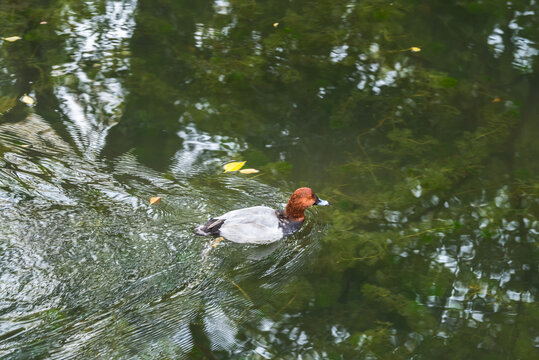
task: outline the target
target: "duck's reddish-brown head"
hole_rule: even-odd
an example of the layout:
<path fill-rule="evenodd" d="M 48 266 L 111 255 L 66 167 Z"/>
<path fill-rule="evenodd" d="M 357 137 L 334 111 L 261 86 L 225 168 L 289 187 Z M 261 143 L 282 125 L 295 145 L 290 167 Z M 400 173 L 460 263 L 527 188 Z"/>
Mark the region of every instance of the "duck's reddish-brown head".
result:
<path fill-rule="evenodd" d="M 316 205 L 329 205 L 328 201 L 320 199 L 313 191 L 311 188 L 303 187 L 296 190 L 291 196 L 286 207 L 285 214 L 287 217 L 294 221 L 303 221 L 305 217 L 304 215 L 304 211 L 311 206 Z"/>

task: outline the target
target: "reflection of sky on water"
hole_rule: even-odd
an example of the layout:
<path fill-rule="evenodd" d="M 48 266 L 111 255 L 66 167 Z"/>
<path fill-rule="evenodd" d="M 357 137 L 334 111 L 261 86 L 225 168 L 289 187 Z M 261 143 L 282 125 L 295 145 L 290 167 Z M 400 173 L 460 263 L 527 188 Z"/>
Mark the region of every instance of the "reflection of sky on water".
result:
<path fill-rule="evenodd" d="M 221 15 L 228 15 L 230 12 L 230 2 L 226 0 L 215 0 L 214 3 L 214 8 L 217 13 Z"/>
<path fill-rule="evenodd" d="M 345 59 L 348 54 L 347 51 L 349 46 L 345 44 L 343 45 L 334 47 L 330 54 L 330 60 L 335 63 L 336 63 L 340 62 Z"/>
<path fill-rule="evenodd" d="M 213 135 L 197 130 L 194 124 L 190 123 L 185 125 L 177 134 L 182 140 L 183 149 L 177 151 L 173 158 L 173 163 L 171 167 L 184 174 L 191 174 L 194 176 L 197 172 L 195 166 L 200 169 L 207 168 L 211 165 L 219 165 L 222 160 L 215 156 L 216 152 L 225 154 L 230 158 L 241 151 L 246 149 L 246 146 L 239 145 L 237 141 L 225 136 Z"/>
<path fill-rule="evenodd" d="M 492 46 L 494 50 L 495 57 L 500 57 L 503 52 L 505 48 L 502 35 L 503 35 L 503 30 L 498 27 L 495 27 L 492 34 L 488 36 L 488 41 L 487 39 L 488 44 Z"/>
<path fill-rule="evenodd" d="M 535 11 L 530 10 L 525 12 L 515 11 L 515 17 L 511 21 L 508 27 L 514 32 L 512 40 L 516 48 L 514 55 L 513 53 L 514 59 L 513 65 L 525 72 L 532 72 L 534 58 L 539 54 L 538 45 L 532 41 L 520 35 L 524 31 L 523 27 L 517 24 L 521 21 L 525 22 L 527 17 L 536 17 Z"/>
<path fill-rule="evenodd" d="M 66 9 L 67 19 L 62 33 L 69 36 L 66 49 L 72 57 L 72 62 L 54 66 L 52 75 L 62 79 L 63 84 L 55 88 L 56 96 L 61 100 L 61 106 L 68 119 L 67 127 L 80 151 L 90 159 L 95 159 L 103 148 L 108 131 L 119 119 L 126 94 L 121 78 L 111 76 L 111 73 L 125 73 L 129 68 L 128 52 L 126 42 L 131 38 L 135 25 L 134 14 L 137 4 L 136 0 L 129 1 L 106 1 L 104 13 L 100 13 L 92 2 L 86 3 L 93 16 L 86 18 L 77 17 L 70 9 Z"/>
<path fill-rule="evenodd" d="M 514 11 L 514 17 L 510 22 L 508 27 L 512 32 L 511 41 L 514 47 L 513 60 L 513 65 L 520 70 L 527 73 L 532 73 L 533 63 L 539 53 L 536 43 L 525 37 L 521 36 L 525 29 L 518 23 L 527 21 L 527 17 L 531 17 L 536 16 L 533 10 L 521 12 L 519 11 Z M 498 25 L 493 28 L 492 34 L 488 38 L 488 43 L 494 50 L 495 57 L 500 57 L 505 50 L 505 46 L 503 42 L 504 31 Z"/>

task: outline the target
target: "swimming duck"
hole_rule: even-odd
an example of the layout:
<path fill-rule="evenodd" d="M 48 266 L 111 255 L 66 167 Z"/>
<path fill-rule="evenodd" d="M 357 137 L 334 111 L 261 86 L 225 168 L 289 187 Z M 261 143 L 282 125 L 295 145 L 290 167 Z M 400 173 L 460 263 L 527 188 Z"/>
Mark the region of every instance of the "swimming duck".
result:
<path fill-rule="evenodd" d="M 206 224 L 199 226 L 194 229 L 195 234 L 202 236 L 220 236 L 230 241 L 241 243 L 266 244 L 274 242 L 297 231 L 302 225 L 305 218 L 304 210 L 313 205 L 321 205 L 325 206 L 330 205 L 328 201 L 320 199 L 310 188 L 302 187 L 293 192 L 289 200 L 285 210 L 277 210 L 264 206 L 258 206 L 234 210 L 217 217 L 210 219 Z"/>

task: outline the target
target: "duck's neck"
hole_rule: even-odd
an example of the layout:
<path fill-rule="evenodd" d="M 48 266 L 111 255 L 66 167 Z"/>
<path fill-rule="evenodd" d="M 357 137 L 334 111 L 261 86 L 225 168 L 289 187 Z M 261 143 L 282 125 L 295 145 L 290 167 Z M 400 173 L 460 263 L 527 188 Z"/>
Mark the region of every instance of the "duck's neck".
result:
<path fill-rule="evenodd" d="M 291 220 L 300 222 L 304 220 L 305 218 L 304 213 L 304 209 L 299 207 L 293 206 L 295 205 L 288 203 L 284 215 Z"/>

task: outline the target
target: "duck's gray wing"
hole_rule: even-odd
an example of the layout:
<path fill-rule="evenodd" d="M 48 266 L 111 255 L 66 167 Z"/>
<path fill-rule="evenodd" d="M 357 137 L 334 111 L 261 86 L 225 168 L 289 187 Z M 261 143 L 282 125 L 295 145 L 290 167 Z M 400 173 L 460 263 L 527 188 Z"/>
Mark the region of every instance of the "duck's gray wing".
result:
<path fill-rule="evenodd" d="M 206 224 L 199 226 L 194 229 L 194 233 L 197 235 L 204 236 L 217 236 L 219 235 L 219 231 L 221 227 L 225 221 L 225 219 L 217 218 L 211 218 Z"/>

